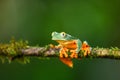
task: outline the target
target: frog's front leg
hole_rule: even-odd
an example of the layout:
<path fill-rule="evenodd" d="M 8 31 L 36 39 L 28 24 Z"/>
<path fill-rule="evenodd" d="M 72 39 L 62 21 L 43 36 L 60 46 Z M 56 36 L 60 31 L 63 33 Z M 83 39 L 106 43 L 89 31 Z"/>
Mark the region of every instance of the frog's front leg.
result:
<path fill-rule="evenodd" d="M 82 45 L 82 42 L 78 39 L 76 40 L 74 40 L 74 46 L 77 46 L 75 47 L 71 50 L 70 49 L 71 54 L 70 57 L 73 58 L 78 58 L 78 54 Z"/>
<path fill-rule="evenodd" d="M 70 57 L 73 58 L 78 58 L 78 52 L 77 54 L 76 50 L 70 50 L 71 54 Z"/>
<path fill-rule="evenodd" d="M 60 58 L 64 58 L 63 57 L 67 58 L 68 56 L 67 51 L 68 53 L 68 49 L 66 48 L 61 48 L 60 51 Z"/>
<path fill-rule="evenodd" d="M 64 58 L 63 57 L 67 58 L 68 56 L 67 51 L 68 53 L 68 49 L 62 46 L 63 45 L 58 45 L 56 46 L 50 45 L 50 47 L 58 49 L 60 49 L 59 54 L 60 58 Z"/>

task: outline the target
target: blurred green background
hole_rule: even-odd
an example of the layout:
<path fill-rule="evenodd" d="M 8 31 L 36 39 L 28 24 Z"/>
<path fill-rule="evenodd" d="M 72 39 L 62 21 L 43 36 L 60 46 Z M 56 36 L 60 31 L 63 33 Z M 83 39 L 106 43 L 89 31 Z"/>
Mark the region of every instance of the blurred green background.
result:
<path fill-rule="evenodd" d="M 16 39 L 21 39 L 28 40 L 30 45 L 38 45 L 43 46 L 50 43 L 57 44 L 57 43 L 51 40 L 51 33 L 54 31 L 61 32 L 63 31 L 79 38 L 83 41 L 83 40 L 87 40 L 91 46 L 96 47 L 96 46 L 105 47 L 109 47 L 113 46 L 114 47 L 116 46 L 120 48 L 120 35 L 119 37 L 120 31 L 120 0 L 109 0 L 111 1 L 105 0 L 0 0 L 0 41 L 3 42 L 8 42 L 13 35 Z M 102 59 L 90 59 L 74 60 L 74 68 L 72 69 L 68 67 L 61 62 L 60 62 L 58 58 L 47 60 L 40 60 L 33 58 L 29 64 L 20 64 L 16 62 L 10 63 L 12 64 L 6 63 L 4 64 L 0 63 L 0 80 L 54 80 L 120 80 L 120 61 L 118 60 Z"/>

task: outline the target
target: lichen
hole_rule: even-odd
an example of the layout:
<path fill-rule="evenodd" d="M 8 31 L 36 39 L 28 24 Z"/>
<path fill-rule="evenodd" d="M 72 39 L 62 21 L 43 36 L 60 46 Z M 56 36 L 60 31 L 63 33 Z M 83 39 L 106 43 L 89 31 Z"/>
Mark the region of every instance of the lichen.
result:
<path fill-rule="evenodd" d="M 8 42 L 10 43 L 5 44 L 7 43 L 3 44 L 5 43 L 0 43 L 0 58 L 2 62 L 6 62 L 5 61 L 6 58 L 10 63 L 13 57 L 14 58 L 16 56 L 21 55 L 21 51 L 19 50 L 24 49 L 28 47 L 28 41 L 19 40 L 17 41 L 14 39 L 12 39 Z"/>

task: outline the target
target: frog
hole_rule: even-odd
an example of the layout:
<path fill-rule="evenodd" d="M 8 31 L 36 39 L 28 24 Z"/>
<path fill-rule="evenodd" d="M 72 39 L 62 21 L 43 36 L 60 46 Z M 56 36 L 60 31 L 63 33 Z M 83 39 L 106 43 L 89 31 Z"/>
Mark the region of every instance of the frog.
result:
<path fill-rule="evenodd" d="M 59 43 L 60 44 L 56 47 L 61 49 L 60 50 L 59 52 L 60 54 L 59 53 L 60 58 L 64 58 L 65 56 L 65 58 L 69 57 L 68 54 L 68 52 L 72 53 L 70 54 L 70 58 L 78 58 L 78 54 L 80 51 L 80 50 L 84 51 L 84 56 L 86 56 L 89 52 L 90 54 L 90 47 L 86 41 L 85 40 L 82 44 L 82 41 L 80 39 L 70 35 L 71 34 L 68 34 L 64 32 L 60 32 L 60 33 L 55 31 L 53 32 L 52 33 L 52 40 L 53 40 Z"/>

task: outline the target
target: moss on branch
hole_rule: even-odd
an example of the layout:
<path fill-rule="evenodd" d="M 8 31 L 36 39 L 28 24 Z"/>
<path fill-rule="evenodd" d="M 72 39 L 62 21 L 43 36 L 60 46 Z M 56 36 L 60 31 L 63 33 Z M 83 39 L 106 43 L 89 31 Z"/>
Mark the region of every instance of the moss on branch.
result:
<path fill-rule="evenodd" d="M 7 43 L 0 43 L 0 58 L 3 63 L 6 59 L 7 60 L 10 62 L 16 60 L 19 62 L 26 63 L 30 62 L 29 56 L 30 57 L 34 57 L 32 56 L 41 57 L 45 57 L 43 58 L 50 57 L 59 57 L 59 49 L 57 48 L 53 48 L 48 45 L 44 47 L 34 46 L 30 46 L 28 43 L 28 41 L 22 41 L 24 40 L 15 41 L 13 38 L 9 43 L 5 44 Z M 90 55 L 84 56 L 82 51 L 79 52 L 79 58 L 92 58 L 90 57 L 95 58 L 103 58 L 116 59 L 120 59 L 120 49 L 116 47 L 115 48 L 111 47 L 113 48 L 103 48 L 95 47 L 97 48 L 92 48 L 91 53 L 89 54 Z"/>

